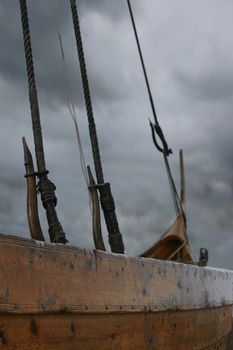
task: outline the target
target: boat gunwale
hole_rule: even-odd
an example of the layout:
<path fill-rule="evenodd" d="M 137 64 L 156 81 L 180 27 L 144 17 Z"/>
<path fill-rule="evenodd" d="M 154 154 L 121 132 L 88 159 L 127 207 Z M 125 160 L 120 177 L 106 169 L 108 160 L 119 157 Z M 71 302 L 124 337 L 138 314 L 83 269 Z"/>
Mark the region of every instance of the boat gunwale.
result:
<path fill-rule="evenodd" d="M 211 309 L 212 308 L 233 305 L 232 285 L 233 281 L 233 272 L 229 271 L 190 265 L 182 263 L 139 257 L 128 257 L 124 255 L 92 250 L 81 249 L 74 246 L 66 246 L 59 244 L 46 243 L 13 236 L 5 236 L 0 234 L 0 263 L 2 267 L 0 275 L 0 313 L 55 313 L 59 312 L 82 313 L 142 313 L 157 312 L 171 310 Z"/>
<path fill-rule="evenodd" d="M 208 271 L 212 271 L 230 274 L 233 276 L 233 270 L 225 268 L 221 268 L 208 266 L 201 266 L 178 261 L 174 261 L 166 260 L 151 258 L 140 256 L 130 256 L 125 254 L 121 254 L 98 250 L 90 248 L 82 248 L 78 246 L 72 245 L 66 245 L 59 243 L 52 243 L 44 241 L 40 241 L 29 238 L 19 236 L 4 234 L 0 233 L 0 244 L 8 244 L 10 241 L 12 245 L 19 246 L 26 246 L 31 248 L 42 249 L 53 252 L 63 252 L 72 253 L 76 255 L 78 254 L 84 256 L 95 254 L 100 257 L 102 256 L 109 259 L 116 259 L 124 261 L 129 260 L 141 261 L 142 265 L 148 262 L 156 262 L 167 265 L 167 264 L 191 268 L 201 270 Z"/>

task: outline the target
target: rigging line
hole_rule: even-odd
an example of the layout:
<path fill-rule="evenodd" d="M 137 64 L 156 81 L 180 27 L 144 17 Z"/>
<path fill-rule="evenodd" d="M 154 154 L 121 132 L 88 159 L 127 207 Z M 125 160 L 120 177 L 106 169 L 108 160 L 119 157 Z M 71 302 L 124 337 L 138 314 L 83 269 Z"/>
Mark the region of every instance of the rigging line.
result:
<path fill-rule="evenodd" d="M 74 107 L 71 101 L 68 101 L 68 106 L 70 113 L 71 116 L 74 123 L 76 134 L 78 144 L 80 159 L 81 167 L 82 171 L 87 187 L 89 185 L 86 172 L 86 168 L 84 156 L 82 145 L 80 137 L 80 134 L 78 125 L 75 112 Z M 66 84 L 69 85 L 67 81 L 67 76 L 65 77 L 66 81 Z M 68 95 L 70 100 L 71 98 L 69 93 L 69 95 Z M 67 86 L 65 87 L 68 89 L 69 89 Z M 66 92 L 68 93 L 68 91 Z"/>
<path fill-rule="evenodd" d="M 181 214 L 183 216 L 185 228 L 186 228 L 186 216 L 182 206 L 182 203 L 177 191 L 176 187 L 172 174 L 167 156 L 164 153 L 164 159 L 168 177 L 170 187 L 174 204 L 175 210 L 177 215 Z"/>
<path fill-rule="evenodd" d="M 132 23 L 136 41 L 138 49 L 141 62 L 144 75 L 148 92 L 149 96 L 149 98 L 153 114 L 156 125 L 160 125 L 159 124 L 152 95 L 148 77 L 141 48 L 138 35 L 133 13 L 131 5 L 130 0 L 127 0 L 129 10 Z"/>
<path fill-rule="evenodd" d="M 88 177 L 86 164 L 80 134 L 77 119 L 72 93 L 68 71 L 66 63 L 63 45 L 61 36 L 59 32 L 58 33 L 59 41 L 61 50 L 63 66 L 63 74 L 65 85 L 67 104 L 69 111 L 75 126 L 76 135 L 78 144 L 79 152 L 81 167 L 85 182 L 88 188 L 89 186 L 89 181 Z"/>
<path fill-rule="evenodd" d="M 164 150 L 159 146 L 156 140 L 153 124 L 150 122 L 151 127 L 152 131 L 152 137 L 155 145 L 160 152 L 163 152 L 164 158 L 170 186 L 173 200 L 176 213 L 178 216 L 179 210 L 180 212 L 178 203 L 180 203 L 180 201 L 176 188 L 172 175 L 170 168 L 168 159 L 167 157 L 171 151 L 168 147 L 162 131 L 159 124 L 152 95 L 151 91 L 148 77 L 141 48 L 139 39 L 132 9 L 131 5 L 130 0 L 127 0 L 130 15 L 132 23 L 136 41 L 141 62 L 144 75 L 149 96 L 149 98 L 155 122 L 155 130 L 159 136 L 163 144 L 164 148 Z"/>
<path fill-rule="evenodd" d="M 165 154 L 164 153 L 164 157 L 165 165 L 168 177 L 170 188 L 174 205 L 175 211 L 177 216 L 179 213 L 179 207 L 178 203 L 180 202 L 179 198 L 174 181 L 172 175 L 170 168 L 170 166 L 167 158 Z"/>
<path fill-rule="evenodd" d="M 87 115 L 89 132 L 91 141 L 91 145 L 95 169 L 101 204 L 103 211 L 108 232 L 109 240 L 112 252 L 117 253 L 124 254 L 124 245 L 117 218 L 115 205 L 111 190 L 110 183 L 105 183 L 101 161 L 99 146 L 93 111 L 86 65 L 80 25 L 79 20 L 78 9 L 76 0 L 70 0 L 70 4 L 77 51 L 80 69 L 82 83 Z"/>
<path fill-rule="evenodd" d="M 27 73 L 29 93 L 29 99 L 31 111 L 31 115 L 34 138 L 34 143 L 35 147 L 37 164 L 39 179 L 39 189 L 44 207 L 46 211 L 47 220 L 49 225 L 49 234 L 51 242 L 67 244 L 66 236 L 60 223 L 56 211 L 57 199 L 55 193 L 55 185 L 48 179 L 48 172 L 46 169 L 43 142 L 43 137 L 41 129 L 40 114 L 39 107 L 36 84 L 31 43 L 30 30 L 27 6 L 27 0 L 20 0 L 20 8 L 22 29 Z"/>
<path fill-rule="evenodd" d="M 63 77 L 65 85 L 65 89 L 67 102 L 67 106 L 71 116 L 74 123 L 76 134 L 78 144 L 80 161 L 82 171 L 85 182 L 88 188 L 89 186 L 89 180 L 83 149 L 79 130 L 76 113 L 74 105 L 73 97 L 70 82 L 69 75 L 66 62 L 64 50 L 61 36 L 60 34 L 56 17 L 53 16 L 54 24 L 59 40 L 60 45 L 60 49 L 62 57 Z M 52 4 L 52 1 L 49 1 L 49 5 L 51 13 L 54 13 L 54 8 Z"/>
<path fill-rule="evenodd" d="M 183 247 L 184 247 L 187 242 L 186 240 L 171 254 L 167 259 L 168 261 L 172 259 L 176 254 L 180 252 Z"/>
<path fill-rule="evenodd" d="M 163 149 L 160 147 L 156 141 L 155 134 L 154 136 L 155 142 L 154 142 L 156 147 L 160 152 L 164 152 L 165 151 L 167 155 L 171 154 L 172 150 L 169 148 L 165 138 L 162 130 L 159 124 L 155 107 L 154 102 L 152 95 L 148 77 L 144 60 L 142 52 L 135 22 L 130 0 L 127 0 L 130 15 L 134 32 L 138 50 L 144 75 L 145 80 L 149 97 L 150 103 L 152 109 L 152 113 L 154 118 L 155 124 L 153 127 L 153 129 L 152 133 L 156 132 L 162 143 L 163 147 Z"/>
<path fill-rule="evenodd" d="M 59 30 L 57 21 L 55 17 L 53 15 L 54 24 L 59 40 L 60 45 L 60 49 L 62 57 L 63 77 L 65 85 L 65 89 L 67 102 L 67 106 L 71 116 L 74 123 L 79 151 L 79 156 L 80 160 L 81 168 L 86 185 L 89 189 L 89 179 L 88 175 L 87 170 L 82 144 L 79 130 L 76 113 L 73 98 L 72 91 L 70 83 L 69 75 L 66 62 L 64 50 L 61 36 Z M 54 13 L 54 9 L 52 5 L 51 1 L 49 1 L 49 5 L 51 13 Z M 90 200 L 90 195 L 89 197 L 89 202 Z"/>
<path fill-rule="evenodd" d="M 160 137 L 164 147 L 164 150 L 159 146 L 156 140 L 153 124 L 150 122 L 151 127 L 152 131 L 152 137 L 155 145 L 159 151 L 163 152 L 165 163 L 166 168 L 173 200 L 176 213 L 178 215 L 179 211 L 179 207 L 178 202 L 181 202 L 180 201 L 172 175 L 167 157 L 171 151 L 168 147 L 162 131 L 159 124 L 152 95 L 151 91 L 148 77 L 141 48 L 139 39 L 132 9 L 131 5 L 130 0 L 127 0 L 130 15 L 132 23 L 136 41 L 141 62 L 144 75 L 149 96 L 149 98 L 155 122 L 155 130 Z"/>

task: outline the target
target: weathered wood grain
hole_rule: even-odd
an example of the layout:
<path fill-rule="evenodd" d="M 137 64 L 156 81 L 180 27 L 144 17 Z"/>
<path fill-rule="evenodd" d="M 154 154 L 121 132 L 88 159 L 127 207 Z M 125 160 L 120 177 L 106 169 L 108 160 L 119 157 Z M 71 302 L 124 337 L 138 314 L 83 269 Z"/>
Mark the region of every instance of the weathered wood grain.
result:
<path fill-rule="evenodd" d="M 0 316 L 0 348 L 10 350 L 72 350 L 76 349 L 89 350 L 95 349 L 108 350 L 187 350 L 221 349 L 225 350 L 227 333 L 229 332 L 229 320 L 231 317 L 231 311 L 229 306 L 221 309 L 186 311 L 179 311 L 150 313 L 124 314 L 81 314 L 29 315 L 10 315 L 8 314 Z"/>
<path fill-rule="evenodd" d="M 229 271 L 206 268 L 151 259 L 135 258 L 61 245 L 40 243 L 30 240 L 0 235 L 0 346 L 5 350 L 41 349 L 66 349 L 137 350 L 141 349 L 172 350 L 226 349 L 226 339 L 231 329 L 233 297 L 232 296 L 233 272 Z"/>

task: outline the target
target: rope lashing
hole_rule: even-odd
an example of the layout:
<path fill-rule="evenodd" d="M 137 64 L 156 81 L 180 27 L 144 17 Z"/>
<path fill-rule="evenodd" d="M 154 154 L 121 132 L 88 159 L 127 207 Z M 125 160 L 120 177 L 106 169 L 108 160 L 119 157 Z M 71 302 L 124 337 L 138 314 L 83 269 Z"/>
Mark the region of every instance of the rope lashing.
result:
<path fill-rule="evenodd" d="M 38 185 L 38 189 L 41 194 L 41 198 L 44 208 L 46 208 L 47 203 L 52 202 L 53 202 L 55 207 L 57 204 L 57 199 L 55 193 L 56 186 L 48 179 L 45 181 L 39 181 Z"/>

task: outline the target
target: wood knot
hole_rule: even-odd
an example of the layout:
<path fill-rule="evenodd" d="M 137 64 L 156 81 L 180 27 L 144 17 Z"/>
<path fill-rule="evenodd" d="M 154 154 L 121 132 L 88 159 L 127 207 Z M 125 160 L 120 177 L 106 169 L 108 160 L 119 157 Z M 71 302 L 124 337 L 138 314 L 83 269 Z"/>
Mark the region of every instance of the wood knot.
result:
<path fill-rule="evenodd" d="M 36 336 L 38 335 L 38 329 L 37 324 L 34 318 L 31 318 L 30 327 L 30 329 L 33 335 Z"/>
<path fill-rule="evenodd" d="M 1 327 L 0 329 L 0 346 L 5 345 L 7 343 L 6 338 L 4 334 L 4 331 Z"/>

